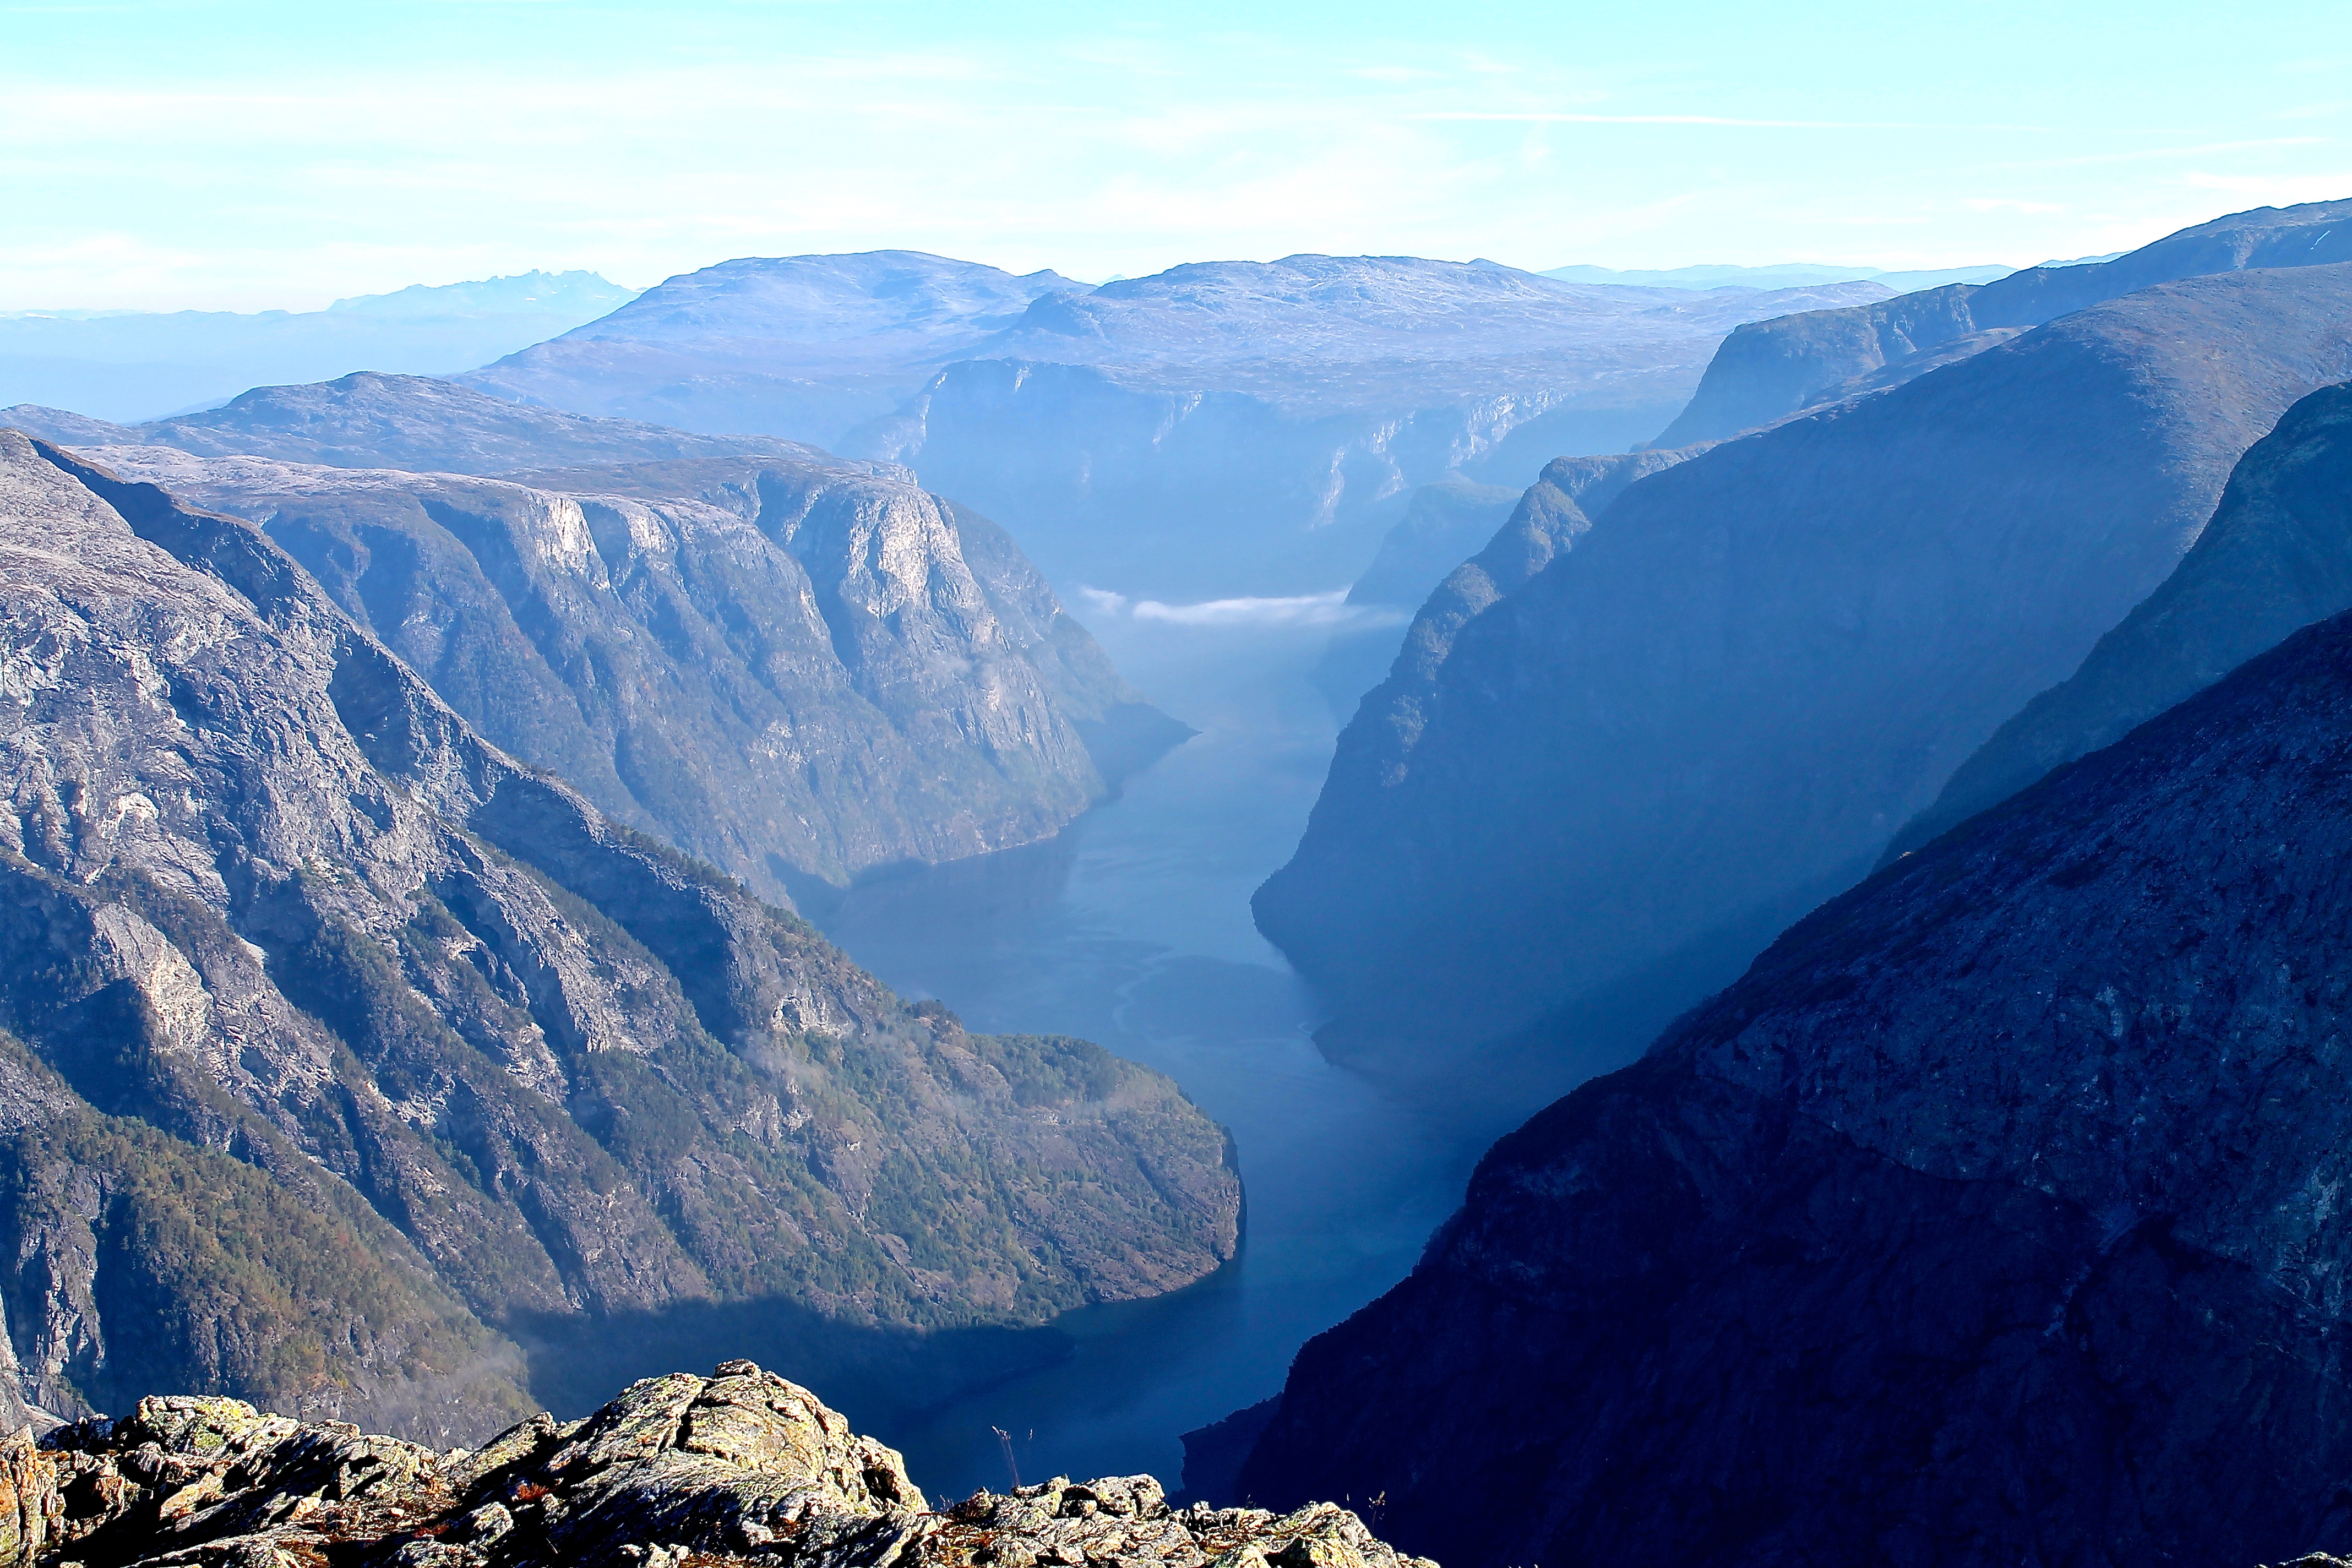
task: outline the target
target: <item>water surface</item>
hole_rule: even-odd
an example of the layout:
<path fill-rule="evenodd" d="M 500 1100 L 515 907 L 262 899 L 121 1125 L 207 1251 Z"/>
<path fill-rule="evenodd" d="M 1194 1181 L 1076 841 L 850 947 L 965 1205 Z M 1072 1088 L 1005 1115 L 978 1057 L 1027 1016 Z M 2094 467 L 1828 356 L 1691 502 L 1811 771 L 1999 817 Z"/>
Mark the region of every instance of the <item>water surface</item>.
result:
<path fill-rule="evenodd" d="M 866 883 L 820 920 L 831 937 L 903 994 L 940 996 L 975 1030 L 1076 1033 L 1166 1072 L 1234 1134 L 1245 1190 L 1244 1245 L 1235 1263 L 1193 1289 L 1157 1300 L 1084 1310 L 1055 1323 L 1067 1348 L 1053 1364 L 1012 1375 L 927 1410 L 898 1413 L 885 1438 L 906 1450 L 913 1475 L 938 1492 L 1006 1483 L 1005 1458 L 992 1427 L 1011 1431 L 1024 1477 L 1151 1471 L 1174 1487 L 1181 1463 L 1178 1435 L 1276 1393 L 1297 1346 L 1402 1278 L 1432 1230 L 1454 1205 L 1475 1148 L 1371 1084 L 1325 1061 L 1311 1042 L 1315 1001 L 1249 920 L 1250 891 L 1290 854 L 1322 781 L 1336 734 L 1329 703 L 1306 679 L 1328 635 L 1316 627 L 1174 626 L 1119 619 L 1096 628 L 1118 666 L 1159 703 L 1202 731 L 1052 843 Z"/>

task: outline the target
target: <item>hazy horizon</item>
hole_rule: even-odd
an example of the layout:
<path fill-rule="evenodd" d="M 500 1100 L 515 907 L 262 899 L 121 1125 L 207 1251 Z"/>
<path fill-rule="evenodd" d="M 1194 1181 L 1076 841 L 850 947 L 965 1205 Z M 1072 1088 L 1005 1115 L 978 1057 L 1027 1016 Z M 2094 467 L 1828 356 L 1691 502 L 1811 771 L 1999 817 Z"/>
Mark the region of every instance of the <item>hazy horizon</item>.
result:
<path fill-rule="evenodd" d="M 2215 214 L 2352 194 L 2343 142 L 2352 21 L 2335 8 L 2294 4 L 2259 31 L 2200 6 L 1972 9 L 1964 16 L 1908 17 L 1851 5 L 1679 7 L 1673 17 L 1502 5 L 1465 17 L 1399 5 L 1099 9 L 1042 4 L 1006 16 L 929 5 L 784 5 L 697 0 L 660 12 L 567 0 L 301 6 L 118 2 L 12 5 L 0 118 L 16 153 L 4 179 L 16 221 L 0 250 L 0 303 L 11 309 L 318 309 L 334 298 L 541 268 L 589 270 L 639 287 L 726 258 L 903 247 L 1095 280 L 1213 258 L 1268 259 L 1299 251 L 1491 259 L 1528 269 L 1774 264 L 1819 255 L 1895 271 L 2126 250 Z"/>

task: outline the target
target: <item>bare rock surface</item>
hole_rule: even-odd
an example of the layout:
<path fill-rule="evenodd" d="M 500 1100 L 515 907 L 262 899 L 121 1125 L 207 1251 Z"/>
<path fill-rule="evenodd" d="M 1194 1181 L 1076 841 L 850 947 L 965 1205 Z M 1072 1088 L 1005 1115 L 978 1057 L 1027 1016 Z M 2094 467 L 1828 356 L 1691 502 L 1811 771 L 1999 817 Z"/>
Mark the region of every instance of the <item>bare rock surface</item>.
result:
<path fill-rule="evenodd" d="M 887 470 L 813 453 L 600 464 L 540 471 L 526 482 L 190 454 L 152 445 L 77 448 L 117 472 L 256 523 L 306 567 L 346 614 L 402 658 L 485 737 L 522 760 L 562 774 L 608 813 L 709 859 L 781 904 L 802 878 L 840 885 L 871 866 L 954 859 L 1047 837 L 1107 793 L 1091 745 L 1124 718 L 1143 717 L 1184 732 L 1142 702 L 1000 528 Z"/>
<path fill-rule="evenodd" d="M 1972 1565 L 2282 1561 L 2352 1543 L 2352 1430 L 2345 1423 L 2352 1236 L 2342 1200 L 2352 1160 L 2352 613 L 2309 626 L 2188 700 L 1908 856 L 1791 926 L 1731 987 L 1686 1014 L 1635 1064 L 1578 1089 L 1495 1146 L 1410 1279 L 1304 1349 L 1238 1486 L 1263 1502 L 1385 1492 L 1382 1528 L 1402 1546 L 1482 1566 L 1569 1562 Z"/>
<path fill-rule="evenodd" d="M 782 1300 L 848 1324 L 1034 1323 L 1077 1303 L 1150 1295 L 1198 1279 L 1234 1254 L 1240 1197 L 1222 1133 L 1165 1079 L 1078 1040 L 969 1035 L 949 1016 L 912 1011 L 803 922 L 709 867 L 602 816 L 574 790 L 489 746 L 263 532 L 5 431 L 0 436 L 0 1026 L 29 1053 L 0 1098 L 14 1140 L 0 1161 L 0 1224 L 15 1232 L 0 1279 L 21 1403 L 64 1416 L 161 1388 L 235 1394 L 425 1435 L 478 1433 L 512 1407 L 515 1352 L 496 1329 L 520 1316 L 656 1311 L 682 1303 Z"/>
<path fill-rule="evenodd" d="M 1434 1568 L 1380 1542 L 1351 1512 L 1324 1502 L 1279 1515 L 1257 1509 L 1170 1508 L 1151 1476 L 1055 1480 L 933 1510 L 894 1450 L 858 1434 L 808 1391 L 747 1361 L 724 1363 L 708 1378 L 678 1373 L 643 1381 L 580 1422 L 535 1415 L 475 1450 L 439 1451 L 341 1425 L 302 1424 L 222 1398 L 149 1397 L 121 1420 L 92 1419 L 0 1442 L 0 1564 L 252 1568 L 395 1563 L 400 1568 L 672 1568 L 691 1563 L 764 1563 L 811 1568 L 1035 1568 L 1039 1564 L 1105 1568 Z"/>

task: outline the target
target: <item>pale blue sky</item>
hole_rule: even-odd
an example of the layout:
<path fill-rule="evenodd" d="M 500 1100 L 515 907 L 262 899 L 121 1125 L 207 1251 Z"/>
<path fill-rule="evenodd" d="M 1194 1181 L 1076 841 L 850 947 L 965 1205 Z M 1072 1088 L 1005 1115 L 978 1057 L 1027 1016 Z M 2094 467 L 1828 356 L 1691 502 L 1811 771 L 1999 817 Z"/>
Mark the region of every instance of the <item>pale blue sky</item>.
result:
<path fill-rule="evenodd" d="M 0 307 L 314 308 L 335 296 L 530 268 L 586 267 L 635 285 L 734 256 L 908 247 L 1096 279 L 1196 259 L 1324 250 L 1634 267 L 1817 259 L 1910 268 L 2120 249 L 2227 210 L 2352 195 L 2352 6 L 2336 4 L 1727 5 L 1004 4 L 692 0 L 658 8 L 565 0 L 238 3 L 226 0 L 0 1 Z"/>

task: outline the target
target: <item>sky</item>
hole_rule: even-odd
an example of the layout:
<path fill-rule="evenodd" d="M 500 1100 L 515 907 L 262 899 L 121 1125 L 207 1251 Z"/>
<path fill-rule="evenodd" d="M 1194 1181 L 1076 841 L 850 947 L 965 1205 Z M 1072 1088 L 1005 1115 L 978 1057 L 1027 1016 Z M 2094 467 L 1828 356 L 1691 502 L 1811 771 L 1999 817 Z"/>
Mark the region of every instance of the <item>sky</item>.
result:
<path fill-rule="evenodd" d="M 2352 195 L 2352 6 L 2336 4 L 927 4 L 885 0 L 682 0 L 657 7 L 579 0 L 0 1 L 0 308 L 317 309 L 337 297 L 523 271 L 585 268 L 635 287 L 733 257 L 907 247 L 1095 281 L 1195 260 L 1325 251 L 1638 268 L 1811 260 L 1899 268 L 2036 261 L 2118 250 L 2229 211 Z"/>

